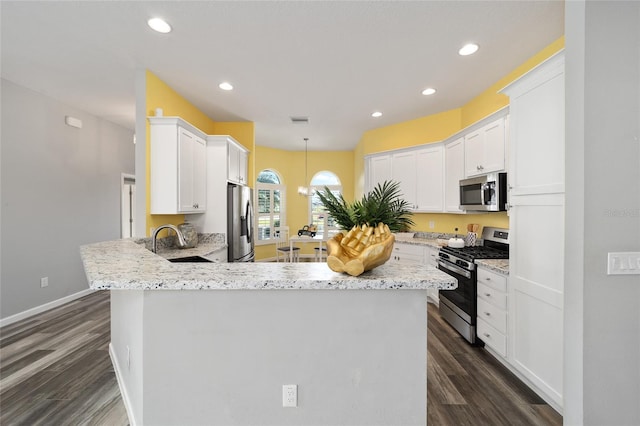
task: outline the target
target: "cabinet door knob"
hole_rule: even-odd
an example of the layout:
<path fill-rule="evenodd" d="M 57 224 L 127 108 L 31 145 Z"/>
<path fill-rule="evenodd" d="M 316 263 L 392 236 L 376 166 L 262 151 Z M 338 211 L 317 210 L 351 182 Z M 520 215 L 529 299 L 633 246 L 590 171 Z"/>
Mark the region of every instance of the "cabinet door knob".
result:
<path fill-rule="evenodd" d="M 488 338 L 490 337 L 490 334 L 488 333 L 483 333 L 484 336 Z"/>
<path fill-rule="evenodd" d="M 491 297 L 491 294 L 489 293 L 485 293 L 485 296 L 490 297 Z"/>
<path fill-rule="evenodd" d="M 487 281 L 491 281 L 491 278 L 490 277 L 486 277 L 485 280 Z"/>
<path fill-rule="evenodd" d="M 483 313 L 487 316 L 488 316 L 492 315 L 488 312 L 485 312 Z"/>

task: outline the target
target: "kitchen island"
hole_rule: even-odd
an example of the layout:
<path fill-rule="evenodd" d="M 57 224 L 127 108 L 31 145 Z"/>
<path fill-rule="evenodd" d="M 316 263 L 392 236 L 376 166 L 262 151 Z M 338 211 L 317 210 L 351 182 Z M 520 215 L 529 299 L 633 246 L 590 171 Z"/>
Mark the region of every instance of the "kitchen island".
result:
<path fill-rule="evenodd" d="M 132 424 L 317 425 L 383 425 L 426 425 L 426 353 L 427 323 L 426 290 L 430 288 L 454 288 L 456 284 L 450 276 L 428 266 L 386 264 L 358 277 L 335 273 L 322 263 L 279 264 L 275 263 L 171 263 L 128 239 L 82 246 L 81 252 L 90 287 L 99 290 L 111 290 L 111 355 L 123 396 Z M 282 408 L 282 385 L 298 384 L 297 408 Z"/>

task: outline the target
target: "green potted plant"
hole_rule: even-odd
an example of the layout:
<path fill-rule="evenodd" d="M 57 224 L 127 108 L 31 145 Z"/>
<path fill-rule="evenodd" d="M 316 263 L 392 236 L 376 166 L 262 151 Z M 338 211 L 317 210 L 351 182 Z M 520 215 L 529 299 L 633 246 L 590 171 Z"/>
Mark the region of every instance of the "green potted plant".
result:
<path fill-rule="evenodd" d="M 327 242 L 328 255 L 327 263 L 330 268 L 337 272 L 344 272 L 356 276 L 386 262 L 390 257 L 395 239 L 393 232 L 406 231 L 413 223 L 409 203 L 400 198 L 399 182 L 385 181 L 363 196 L 361 200 L 350 203 L 346 202 L 342 195 L 336 196 L 327 187 L 317 194 L 326 209 L 336 222 L 344 231 L 338 234 Z"/>

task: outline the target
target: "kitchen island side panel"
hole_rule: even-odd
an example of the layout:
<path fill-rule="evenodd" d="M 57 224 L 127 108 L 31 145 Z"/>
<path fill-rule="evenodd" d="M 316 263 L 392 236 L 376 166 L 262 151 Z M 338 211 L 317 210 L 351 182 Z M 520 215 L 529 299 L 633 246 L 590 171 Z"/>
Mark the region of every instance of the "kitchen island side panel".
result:
<path fill-rule="evenodd" d="M 208 424 L 243 425 L 422 425 L 426 424 L 427 290 L 405 290 L 339 292 L 311 290 L 253 291 L 144 291 L 143 311 L 144 423 L 193 425 Z M 298 384 L 298 408 L 282 408 L 282 386 L 286 384 Z"/>
<path fill-rule="evenodd" d="M 143 325 L 144 292 L 140 290 L 115 290 L 110 292 L 111 316 L 111 333 L 110 354 L 117 376 L 123 399 L 131 425 L 144 425 L 143 412 Z"/>

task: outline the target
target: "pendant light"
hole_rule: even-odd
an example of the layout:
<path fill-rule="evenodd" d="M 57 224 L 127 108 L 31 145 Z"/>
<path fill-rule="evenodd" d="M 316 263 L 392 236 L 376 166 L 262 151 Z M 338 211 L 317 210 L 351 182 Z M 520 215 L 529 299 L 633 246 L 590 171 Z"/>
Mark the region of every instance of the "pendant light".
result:
<path fill-rule="evenodd" d="M 298 194 L 304 196 L 308 196 L 309 194 L 309 188 L 307 185 L 308 180 L 307 182 L 308 154 L 308 138 L 304 138 L 305 144 L 305 176 L 304 185 L 298 187 Z"/>

